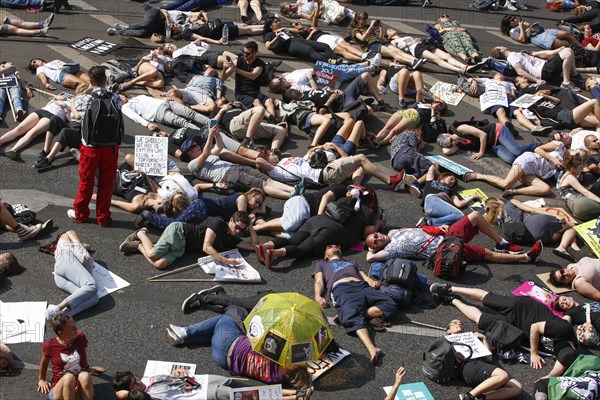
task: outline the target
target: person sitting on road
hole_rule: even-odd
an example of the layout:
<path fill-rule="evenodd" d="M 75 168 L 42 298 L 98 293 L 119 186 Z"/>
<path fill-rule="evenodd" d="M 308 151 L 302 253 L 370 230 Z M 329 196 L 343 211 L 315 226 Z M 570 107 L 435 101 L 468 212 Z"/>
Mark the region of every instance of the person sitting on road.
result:
<path fill-rule="evenodd" d="M 30 60 L 27 68 L 31 73 L 36 75 L 45 89 L 53 91 L 57 89 L 49 82 L 51 81 L 62 85 L 67 88 L 75 89 L 77 86 L 85 84 L 90 84 L 90 80 L 88 75 L 86 72 L 80 71 L 76 73 L 69 73 L 64 70 L 65 62 L 58 60 L 48 62 L 40 58 L 34 58 Z"/>
<path fill-rule="evenodd" d="M 526 145 L 519 145 L 514 139 L 513 135 L 505 125 L 498 123 L 491 123 L 478 127 L 466 123 L 456 126 L 454 133 L 442 134 L 437 137 L 437 143 L 442 149 L 443 155 L 450 155 L 454 154 L 460 150 L 468 150 L 474 152 L 471 156 L 471 160 L 477 160 L 484 156 L 485 151 L 490 151 L 506 163 L 510 165 L 514 162 L 516 158 L 524 153 L 533 151 L 539 146 L 539 142 L 533 141 Z"/>
<path fill-rule="evenodd" d="M 554 270 L 550 273 L 549 279 L 552 284 L 558 287 L 569 287 L 575 290 L 583 296 L 596 301 L 600 301 L 600 260 L 588 257 L 584 257 L 576 263 L 569 264 L 565 267 Z"/>
<path fill-rule="evenodd" d="M 475 400 L 484 398 L 509 399 L 519 396 L 523 391 L 523 385 L 515 379 L 511 379 L 509 374 L 503 369 L 495 365 L 491 364 L 493 356 L 491 355 L 484 358 L 474 359 L 469 359 L 462 364 L 459 375 L 466 384 L 473 389 L 461 395 L 460 400 Z M 451 335 L 464 333 L 464 327 L 463 322 L 459 319 L 455 319 L 450 321 L 446 327 L 446 334 Z M 492 349 L 485 335 L 479 332 L 473 333 L 483 344 L 490 352 Z"/>
<path fill-rule="evenodd" d="M 371 320 L 371 324 L 382 324 L 394 314 L 398 308 L 397 304 L 390 296 L 377 290 L 380 282 L 369 277 L 355 261 L 347 261 L 342 258 L 342 251 L 340 245 L 328 245 L 325 250 L 324 259 L 316 264 L 314 270 L 314 300 L 324 308 L 328 307 L 327 297 L 330 299 L 336 310 L 338 319 L 349 334 L 356 334 L 367 349 L 370 358 L 371 364 L 375 364 L 382 353 L 381 349 L 375 346 L 369 335 L 367 320 Z"/>
<path fill-rule="evenodd" d="M 428 259 L 433 255 L 445 236 L 452 236 L 461 237 L 464 241 L 464 259 L 468 262 L 490 261 L 500 263 L 514 263 L 524 261 L 530 263 L 534 263 L 544 250 L 541 241 L 536 242 L 526 254 L 521 254 L 522 248 L 503 239 L 485 219 L 480 213 L 474 211 L 450 226 L 432 227 L 428 226 L 413 228 L 396 229 L 389 231 L 387 235 L 376 232 L 366 237 L 366 244 L 369 249 L 366 258 L 368 262 L 383 261 L 394 258 L 409 258 Z M 496 242 L 494 251 L 469 243 L 480 231 Z"/>
<path fill-rule="evenodd" d="M 583 186 L 579 180 L 585 166 L 585 162 L 587 158 L 580 155 L 567 153 L 564 157 L 563 161 L 565 168 L 565 172 L 558 181 L 557 187 L 559 194 L 574 217 L 582 221 L 588 221 L 596 218 L 600 216 L 600 197 L 593 193 Z"/>
<path fill-rule="evenodd" d="M 541 334 L 553 340 L 556 360 L 554 367 L 546 376 L 561 376 L 577 357 L 576 343 L 577 339 L 573 330 L 569 323 L 554 314 L 546 305 L 526 296 L 504 296 L 476 288 L 468 288 L 455 286 L 445 283 L 433 283 L 429 290 L 434 293 L 434 297 L 446 304 L 453 305 L 470 320 L 476 323 L 479 330 L 488 331 L 496 321 L 504 321 L 522 330 L 527 343 L 522 342 L 531 349 L 531 358 L 530 365 L 535 369 L 542 369 L 546 362 L 539 354 L 539 341 Z M 483 312 L 476 307 L 463 302 L 462 297 L 479 302 L 495 313 Z"/>
<path fill-rule="evenodd" d="M 385 223 L 382 214 L 378 215 L 379 209 L 376 194 L 372 189 L 352 184 L 346 194 L 346 197 L 338 199 L 333 203 L 339 211 L 337 214 L 325 213 L 309 218 L 288 240 L 281 237 L 257 246 L 256 251 L 258 260 L 268 268 L 272 266 L 274 260 L 281 257 L 296 258 L 317 257 L 323 254 L 328 245 L 338 245 L 343 249 L 349 248 L 373 232 L 377 232 Z"/>
<path fill-rule="evenodd" d="M 216 260 L 233 266 L 240 265 L 240 260 L 225 257 L 219 254 L 221 251 L 228 250 L 235 247 L 251 251 L 259 243 L 253 228 L 254 215 L 249 216 L 246 212 L 238 211 L 226 222 L 217 217 L 210 217 L 198 225 L 179 222 L 174 222 L 168 225 L 154 245 L 147 234 L 147 228 L 142 228 L 129 235 L 120 246 L 119 250 L 126 254 L 141 253 L 151 265 L 158 269 L 164 269 L 186 253 L 204 253 L 212 257 Z M 245 241 L 239 238 L 240 233 L 247 229 L 250 234 L 251 242 Z"/>
<path fill-rule="evenodd" d="M 259 380 L 265 383 L 271 384 L 281 383 L 289 386 L 305 395 L 307 390 L 312 386 L 312 378 L 306 366 L 302 365 L 293 366 L 285 368 L 263 355 L 253 351 L 250 341 L 243 328 L 243 321 L 249 313 L 239 306 L 232 305 L 225 310 L 225 314 L 212 317 L 198 323 L 182 327 L 170 324 L 165 333 L 165 338 L 171 345 L 202 344 L 211 344 L 213 361 L 226 370 L 233 376 L 243 376 Z"/>
<path fill-rule="evenodd" d="M 62 311 L 68 311 L 70 315 L 75 315 L 97 304 L 99 300 L 96 283 L 92 274 L 94 266 L 94 262 L 88 250 L 90 246 L 83 243 L 76 231 L 71 230 L 57 236 L 56 240 L 47 245 L 38 247 L 40 251 L 55 256 L 54 272 L 54 281 L 57 286 L 71 295 L 57 304 L 49 304 L 46 311 L 46 320 L 51 321 L 55 315 Z"/>
<path fill-rule="evenodd" d="M 65 311 L 60 311 L 52 319 L 50 323 L 56 336 L 44 343 L 42 349 L 42 356 L 38 376 L 38 385 L 37 390 L 52 399 L 93 399 L 94 393 L 92 374 L 105 372 L 106 368 L 97 366 L 89 367 L 87 350 L 88 342 L 86 335 L 78 330 L 72 317 Z M 52 379 L 49 383 L 46 379 L 48 367 L 52 363 Z"/>

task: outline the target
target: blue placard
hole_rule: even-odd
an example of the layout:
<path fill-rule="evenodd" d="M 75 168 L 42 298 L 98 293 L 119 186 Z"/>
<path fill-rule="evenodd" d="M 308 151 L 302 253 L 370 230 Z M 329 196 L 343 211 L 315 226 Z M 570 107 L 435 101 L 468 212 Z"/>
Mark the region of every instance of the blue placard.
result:
<path fill-rule="evenodd" d="M 437 155 L 430 155 L 424 157 L 432 162 L 437 164 L 458 175 L 461 176 L 469 172 L 473 172 L 474 171 L 457 163 L 445 157 Z"/>
<path fill-rule="evenodd" d="M 315 80 L 318 85 L 323 86 L 327 86 L 331 88 L 335 88 L 340 74 L 340 66 L 328 63 L 321 61 L 317 61 L 315 64 L 313 69 L 317 78 Z"/>
<path fill-rule="evenodd" d="M 400 385 L 397 393 L 395 399 L 398 400 L 435 400 L 433 396 L 423 382 L 415 382 L 417 383 L 404 384 Z M 391 386 L 384 388 L 387 394 L 391 390 Z"/>

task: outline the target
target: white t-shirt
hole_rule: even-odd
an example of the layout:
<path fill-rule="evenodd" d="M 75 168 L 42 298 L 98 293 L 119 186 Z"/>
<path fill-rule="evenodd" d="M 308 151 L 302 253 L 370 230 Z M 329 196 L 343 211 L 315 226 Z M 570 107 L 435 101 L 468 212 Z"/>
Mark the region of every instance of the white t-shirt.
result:
<path fill-rule="evenodd" d="M 520 64 L 523 69 L 528 73 L 533 76 L 537 79 L 541 79 L 542 75 L 542 70 L 546 62 L 546 61 L 536 57 L 527 54 L 516 52 L 511 52 L 507 58 L 507 62 L 512 66 L 515 67 L 516 64 Z"/>
<path fill-rule="evenodd" d="M 307 178 L 315 182 L 318 182 L 322 169 L 317 169 L 310 167 L 308 159 L 297 157 L 288 157 L 279 161 L 278 165 L 273 170 L 268 173 L 269 176 L 276 180 L 283 182 L 293 182 L 297 181 L 301 178 Z"/>
<path fill-rule="evenodd" d="M 175 174 L 173 175 L 169 175 L 162 178 L 159 183 L 160 188 L 157 190 L 157 194 L 163 198 L 167 199 L 171 199 L 175 193 L 179 190 L 191 201 L 198 199 L 198 193 L 196 190 L 184 176 L 180 174 Z"/>
<path fill-rule="evenodd" d="M 42 73 L 49 79 L 60 84 L 59 80 L 60 74 L 65 63 L 65 62 L 58 60 L 54 60 L 46 63 L 44 65 L 37 68 L 36 71 L 36 75 Z"/>
<path fill-rule="evenodd" d="M 588 151 L 587 147 L 585 145 L 584 141 L 585 137 L 589 135 L 593 135 L 596 136 L 600 141 L 600 133 L 594 131 L 586 130 L 582 130 L 573 135 L 572 137 L 572 141 L 570 147 L 571 150 L 583 150 Z"/>

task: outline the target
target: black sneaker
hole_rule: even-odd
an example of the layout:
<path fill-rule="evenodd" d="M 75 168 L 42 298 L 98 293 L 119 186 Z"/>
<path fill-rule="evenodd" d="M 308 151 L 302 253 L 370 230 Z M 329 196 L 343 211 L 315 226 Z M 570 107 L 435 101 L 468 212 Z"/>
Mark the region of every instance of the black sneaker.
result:
<path fill-rule="evenodd" d="M 36 168 L 37 172 L 41 172 L 49 169 L 52 168 L 52 161 L 51 161 L 46 158 L 45 158 L 38 162 L 36 162 Z"/>
<path fill-rule="evenodd" d="M 430 292 L 436 294 L 449 294 L 451 291 L 452 287 L 450 284 L 446 283 L 433 283 L 430 287 Z"/>
<path fill-rule="evenodd" d="M 36 169 L 40 167 L 44 162 L 45 160 L 47 163 L 48 159 L 45 157 L 47 156 L 43 154 L 42 155 L 43 151 L 39 156 L 37 161 L 33 165 Z"/>
<path fill-rule="evenodd" d="M 396 111 L 392 106 L 385 102 L 383 102 L 377 104 L 377 111 L 381 111 L 387 113 L 393 113 Z"/>
<path fill-rule="evenodd" d="M 445 305 L 452 305 L 452 300 L 462 298 L 458 295 L 446 293 L 435 293 L 432 295 L 434 299 L 435 300 Z"/>
<path fill-rule="evenodd" d="M 253 149 L 255 145 L 254 142 L 255 141 L 251 138 L 244 138 L 242 142 L 241 141 L 241 146 L 251 149 Z"/>
<path fill-rule="evenodd" d="M 215 286 L 198 292 L 193 294 L 186 298 L 182 304 L 182 311 L 186 314 L 190 313 L 195 310 L 201 309 L 205 309 L 210 310 L 215 312 L 224 313 L 225 307 L 220 305 L 208 304 L 203 297 L 209 294 L 214 294 L 225 293 L 225 289 L 220 285 Z"/>

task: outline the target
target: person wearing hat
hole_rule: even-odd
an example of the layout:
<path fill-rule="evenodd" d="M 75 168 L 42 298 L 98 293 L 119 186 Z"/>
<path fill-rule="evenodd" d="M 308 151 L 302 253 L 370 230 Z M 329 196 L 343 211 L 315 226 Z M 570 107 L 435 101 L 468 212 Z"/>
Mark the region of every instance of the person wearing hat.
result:
<path fill-rule="evenodd" d="M 555 310 L 565 314 L 562 318 L 577 326 L 577 335 L 579 343 L 583 344 L 590 347 L 594 347 L 600 344 L 600 335 L 597 333 L 600 332 L 600 304 L 596 302 L 581 304 L 576 301 L 573 297 L 565 295 L 560 295 L 552 302 L 551 306 Z"/>

